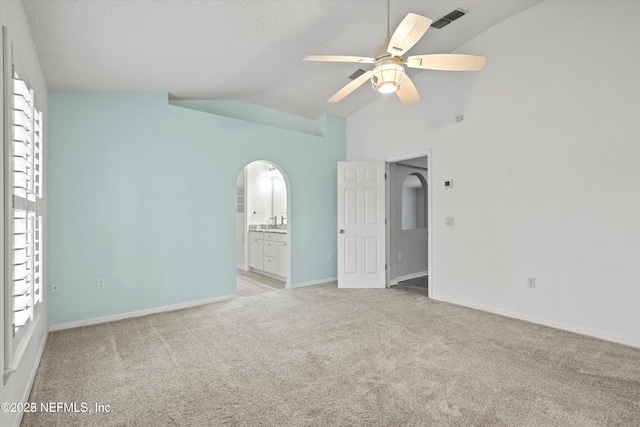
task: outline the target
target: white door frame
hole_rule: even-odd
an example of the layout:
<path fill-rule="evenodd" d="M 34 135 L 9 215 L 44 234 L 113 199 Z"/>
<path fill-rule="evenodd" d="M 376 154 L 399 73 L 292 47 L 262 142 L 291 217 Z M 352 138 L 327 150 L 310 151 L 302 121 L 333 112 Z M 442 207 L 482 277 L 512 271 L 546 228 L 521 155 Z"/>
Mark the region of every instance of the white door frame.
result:
<path fill-rule="evenodd" d="M 428 287 L 428 297 L 433 298 L 436 282 L 434 278 L 433 247 L 433 193 L 435 186 L 433 179 L 432 164 L 432 149 L 428 149 L 403 155 L 389 157 L 385 160 L 387 164 L 387 174 L 389 177 L 389 163 L 399 162 L 421 157 L 427 157 L 427 206 L 428 252 L 427 256 L 429 284 Z M 394 231 L 390 224 L 391 221 L 387 221 L 386 230 L 386 256 L 387 264 L 391 259 L 391 233 Z M 386 214 L 388 219 L 390 211 L 390 189 L 390 179 L 386 182 L 387 188 L 385 199 L 386 201 Z M 386 286 L 390 287 L 390 269 L 387 269 L 386 276 Z"/>

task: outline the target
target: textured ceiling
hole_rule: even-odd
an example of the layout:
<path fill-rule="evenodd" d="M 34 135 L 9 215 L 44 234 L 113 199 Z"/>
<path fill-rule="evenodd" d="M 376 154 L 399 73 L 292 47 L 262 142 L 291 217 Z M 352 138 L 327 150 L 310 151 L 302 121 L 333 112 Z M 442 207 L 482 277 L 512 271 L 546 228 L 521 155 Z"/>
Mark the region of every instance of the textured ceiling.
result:
<path fill-rule="evenodd" d="M 325 103 L 328 98 L 350 81 L 348 77 L 358 68 L 358 64 L 306 62 L 301 59 L 308 54 L 331 54 L 373 56 L 374 49 L 385 41 L 387 30 L 387 0 L 262 0 L 256 1 L 183 0 L 22 0 L 49 91 L 137 91 L 168 92 L 173 99 L 238 99 L 314 119 L 326 112 L 346 117 L 379 97 L 367 83 L 338 104 Z M 431 1 L 391 0 L 391 33 L 409 11 L 435 20 L 458 8 L 468 11 L 466 15 L 443 29 L 430 29 L 408 54 L 450 53 L 491 26 L 541 1 L 525 0 L 445 0 Z M 459 52 L 479 55 L 484 52 Z M 371 65 L 360 65 L 369 70 Z"/>

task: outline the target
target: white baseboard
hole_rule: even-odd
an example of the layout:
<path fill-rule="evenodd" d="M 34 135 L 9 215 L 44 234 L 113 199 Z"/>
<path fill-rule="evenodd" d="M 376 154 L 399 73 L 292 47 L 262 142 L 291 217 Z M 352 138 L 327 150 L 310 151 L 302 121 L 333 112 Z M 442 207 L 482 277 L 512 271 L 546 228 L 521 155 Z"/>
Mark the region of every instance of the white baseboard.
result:
<path fill-rule="evenodd" d="M 640 348 L 640 341 L 636 341 L 623 337 L 591 329 L 549 320 L 497 308 L 446 297 L 437 297 L 431 296 L 432 299 L 457 305 L 475 309 L 525 321 L 579 334 L 601 339 L 637 348 Z"/>
<path fill-rule="evenodd" d="M 36 375 L 44 350 L 47 340 L 48 336 L 48 332 L 45 332 L 38 346 L 38 350 L 37 351 L 35 360 L 30 373 L 28 383 L 28 387 L 25 391 L 22 402 L 28 402 L 28 400 Z"/>
<path fill-rule="evenodd" d="M 337 277 L 330 277 L 332 278 L 328 278 L 317 280 L 305 282 L 295 283 L 287 283 L 286 287 L 289 288 L 296 288 L 310 286 L 328 283 L 329 282 L 333 282 L 337 280 Z"/>
<path fill-rule="evenodd" d="M 428 272 L 427 270 L 419 272 L 406 275 L 400 276 L 390 280 L 390 286 L 396 285 L 399 283 L 398 282 L 424 276 L 428 276 Z"/>
<path fill-rule="evenodd" d="M 139 317 L 147 315 L 194 307 L 198 306 L 227 300 L 235 298 L 237 294 L 232 294 L 232 295 L 201 300 L 147 309 L 88 319 L 77 321 L 63 323 L 49 326 L 49 331 L 55 331 L 86 326 L 115 321 L 128 318 Z"/>

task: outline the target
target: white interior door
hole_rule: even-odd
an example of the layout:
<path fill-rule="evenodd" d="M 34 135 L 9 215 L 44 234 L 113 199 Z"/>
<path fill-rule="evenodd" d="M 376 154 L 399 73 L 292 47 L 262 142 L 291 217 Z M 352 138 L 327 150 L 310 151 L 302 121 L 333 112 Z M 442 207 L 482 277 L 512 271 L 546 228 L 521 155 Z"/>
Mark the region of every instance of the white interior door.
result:
<path fill-rule="evenodd" d="M 382 288 L 386 287 L 385 278 L 385 162 L 338 162 L 338 288 Z"/>

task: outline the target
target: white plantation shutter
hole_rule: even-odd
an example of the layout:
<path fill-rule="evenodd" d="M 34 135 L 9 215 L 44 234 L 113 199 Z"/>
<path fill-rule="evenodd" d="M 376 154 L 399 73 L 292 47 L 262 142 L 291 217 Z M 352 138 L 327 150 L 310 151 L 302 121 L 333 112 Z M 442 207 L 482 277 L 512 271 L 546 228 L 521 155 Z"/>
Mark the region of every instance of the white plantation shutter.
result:
<path fill-rule="evenodd" d="M 42 134 L 42 114 L 35 109 L 33 92 L 14 70 L 13 72 L 11 106 L 11 126 L 10 187 L 12 192 L 11 205 L 7 212 L 9 233 L 12 243 L 10 248 L 11 306 L 12 325 L 14 337 L 19 333 L 20 329 L 33 320 L 35 305 L 42 302 L 41 251 L 41 234 L 42 216 L 38 214 L 37 203 L 42 196 L 41 156 Z"/>
<path fill-rule="evenodd" d="M 3 383 L 0 388 L 7 384 L 11 375 L 19 370 L 22 359 L 35 337 L 41 338 L 46 326 L 46 308 L 43 303 L 43 254 L 43 213 L 46 207 L 43 201 L 43 156 L 44 132 L 43 115 L 36 108 L 35 92 L 30 86 L 24 69 L 7 33 L 7 27 L 2 27 L 2 71 L 1 75 L 2 93 L 2 151 L 3 207 L 2 212 L 3 222 L 3 316 L 4 358 Z"/>

